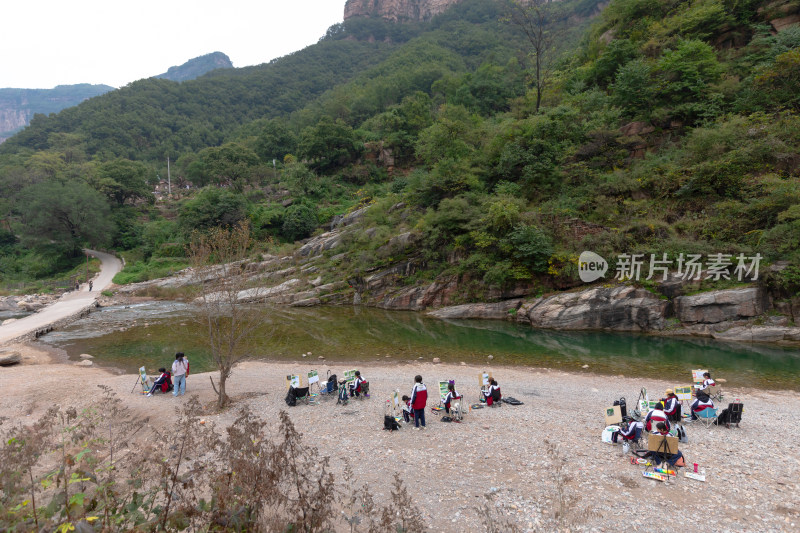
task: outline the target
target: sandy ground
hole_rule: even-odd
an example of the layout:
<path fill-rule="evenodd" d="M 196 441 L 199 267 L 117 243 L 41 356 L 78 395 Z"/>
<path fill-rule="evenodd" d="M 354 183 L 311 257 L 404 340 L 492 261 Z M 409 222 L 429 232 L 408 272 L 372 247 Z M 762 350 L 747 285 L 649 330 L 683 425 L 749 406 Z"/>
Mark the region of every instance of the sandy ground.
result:
<path fill-rule="evenodd" d="M 701 527 L 707 531 L 800 531 L 800 456 L 796 451 L 800 430 L 795 418 L 800 409 L 800 393 L 743 389 L 726 389 L 727 400 L 740 398 L 746 406 L 741 429 L 686 425 L 690 443 L 681 446 L 689 464 L 697 462 L 707 475 L 706 484 L 681 477 L 670 485 L 642 478 L 642 467 L 632 465 L 619 446 L 602 443 L 603 408 L 622 395 L 632 404 L 642 386 L 659 393 L 675 383 L 536 369 L 462 365 L 371 363 L 356 365 L 371 384 L 372 398 L 352 401 L 346 406 L 336 405 L 335 398 L 316 404 L 288 408 L 284 402 L 286 374 L 309 371 L 312 361 L 303 360 L 296 363 L 248 362 L 237 368 L 228 385 L 236 405 L 247 404 L 266 420 L 277 424 L 278 411 L 286 408 L 309 442 L 330 458 L 335 473 L 340 473 L 346 457 L 351 461 L 358 479 L 369 484 L 378 502 L 388 497 L 392 473 L 400 471 L 433 531 L 482 531 L 476 509 L 486 493 L 493 495 L 495 507 L 514 517 L 528 531 L 538 526 L 541 511 L 550 509 L 554 493 L 553 470 L 543 440 L 555 441 L 572 475 L 565 488 L 579 499 L 572 512 L 578 531 L 669 531 Z M 142 417 L 159 412 L 157 419 L 169 425 L 175 408 L 186 400 L 163 394 L 150 398 L 131 392 L 137 376 L 121 375 L 96 367 L 80 367 L 36 343 L 12 347 L 23 352 L 24 365 L 0 369 L 0 416 L 30 422 L 51 405 L 79 405 L 94 393 L 93 384 L 109 385 Z M 437 380 L 454 379 L 471 404 L 478 400 L 478 371 L 488 369 L 499 382 L 505 395 L 522 400 L 526 405 L 474 410 L 460 424 L 443 422 L 429 410 L 427 430 L 382 431 L 385 402 L 395 388 L 408 395 L 416 373 L 421 374 L 431 390 Z M 207 373 L 188 377 L 187 394 L 197 394 L 204 405 L 212 405 L 214 397 Z M 235 407 L 222 413 L 206 415 L 221 428 L 234 421 Z M 322 376 L 330 369 L 322 361 L 314 367 Z M 329 370 L 340 375 L 346 369 L 338 366 Z"/>

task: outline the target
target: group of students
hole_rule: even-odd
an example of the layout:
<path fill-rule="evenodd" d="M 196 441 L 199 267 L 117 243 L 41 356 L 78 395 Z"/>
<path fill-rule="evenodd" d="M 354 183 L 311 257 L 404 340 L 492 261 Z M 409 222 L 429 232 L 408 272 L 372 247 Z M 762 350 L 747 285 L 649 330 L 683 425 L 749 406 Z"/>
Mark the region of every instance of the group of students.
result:
<path fill-rule="evenodd" d="M 414 418 L 415 429 L 426 428 L 425 417 L 425 411 L 428 396 L 427 392 L 427 388 L 423 382 L 421 374 L 414 377 L 414 384 L 411 392 L 411 396 L 405 395 L 402 396 L 402 410 L 403 418 L 406 423 L 410 423 L 411 419 Z M 500 387 L 495 379 L 490 379 L 488 387 L 481 391 L 482 396 L 487 405 L 491 406 L 493 402 L 499 402 L 501 398 Z M 448 391 L 443 400 L 445 412 L 449 415 L 451 411 L 451 405 L 454 400 L 462 399 L 462 395 L 457 392 L 454 381 L 448 382 Z"/>
<path fill-rule="evenodd" d="M 182 351 L 175 354 L 175 359 L 169 372 L 165 367 L 159 368 L 160 375 L 153 383 L 147 394 L 150 397 L 159 392 L 166 393 L 172 391 L 174 396 L 185 395 L 186 379 L 189 373 L 189 363 L 188 359 Z"/>
<path fill-rule="evenodd" d="M 666 397 L 660 400 L 648 413 L 643 422 L 634 420 L 623 426 L 611 437 L 615 443 L 620 437 L 625 442 L 638 440 L 644 431 L 654 434 L 666 436 L 670 434 L 671 423 L 680 423 L 681 417 L 680 402 L 673 389 L 667 389 L 665 393 Z M 716 384 L 709 372 L 705 372 L 703 383 L 697 387 L 695 394 L 696 398 L 691 406 L 691 420 L 698 420 L 697 414 L 707 408 L 713 408 L 714 404 L 710 397 L 713 388 Z M 678 451 L 666 459 L 669 466 L 674 466 L 684 458 L 682 452 Z M 646 455 L 660 463 L 660 456 L 654 452 L 650 452 Z"/>

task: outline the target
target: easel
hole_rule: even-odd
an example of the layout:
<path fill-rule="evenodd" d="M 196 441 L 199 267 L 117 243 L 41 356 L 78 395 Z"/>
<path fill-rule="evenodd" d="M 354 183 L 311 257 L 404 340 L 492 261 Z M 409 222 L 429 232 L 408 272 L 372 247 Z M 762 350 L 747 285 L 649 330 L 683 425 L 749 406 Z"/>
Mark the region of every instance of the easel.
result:
<path fill-rule="evenodd" d="M 649 405 L 649 399 L 645 388 L 641 388 L 639 395 L 636 401 L 633 413 L 631 413 L 633 418 L 640 422 L 645 415 L 646 417 L 646 412 L 644 413 L 641 412 L 642 401 L 644 401 L 645 405 Z"/>
<path fill-rule="evenodd" d="M 147 385 L 148 378 L 145 367 L 140 367 L 139 371 L 139 375 L 137 376 L 137 380 L 129 393 L 133 393 L 137 385 L 142 384 L 142 393 L 146 392 L 149 388 L 148 383 Z"/>
<path fill-rule="evenodd" d="M 675 469 L 673 474 L 661 472 L 655 472 L 655 461 L 649 462 L 648 466 L 646 467 L 645 472 L 649 472 L 652 468 L 654 473 L 666 477 L 667 481 L 670 477 L 674 477 L 677 481 L 677 466 L 673 467 L 669 467 L 668 458 L 672 456 L 668 439 L 675 439 L 675 452 L 679 451 L 678 450 L 677 438 L 666 435 L 658 435 L 650 434 L 648 437 L 648 451 L 661 459 L 661 465 L 665 465 L 667 466 L 663 469 L 668 472 L 671 468 Z M 660 440 L 654 450 L 651 442 L 656 439 L 653 438 L 659 438 Z"/>

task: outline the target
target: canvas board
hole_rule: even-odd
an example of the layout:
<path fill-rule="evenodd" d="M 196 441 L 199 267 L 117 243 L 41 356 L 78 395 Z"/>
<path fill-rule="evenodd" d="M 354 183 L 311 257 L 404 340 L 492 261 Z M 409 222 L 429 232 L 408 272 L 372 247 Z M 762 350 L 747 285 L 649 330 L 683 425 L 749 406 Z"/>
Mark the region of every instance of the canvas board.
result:
<path fill-rule="evenodd" d="M 688 386 L 675 386 L 674 391 L 679 401 L 688 401 L 692 400 L 692 386 L 690 385 Z"/>
<path fill-rule="evenodd" d="M 308 378 L 308 382 L 309 386 L 320 381 L 319 380 L 318 372 L 314 370 L 313 370 L 309 372 L 308 372 L 307 376 Z"/>
<path fill-rule="evenodd" d="M 704 380 L 704 374 L 709 371 L 707 369 L 703 370 L 701 369 L 697 369 L 699 370 L 692 370 L 693 383 L 698 384 L 702 384 Z"/>
<path fill-rule="evenodd" d="M 439 381 L 438 384 L 439 392 L 441 400 L 444 401 L 445 397 L 447 396 L 448 392 L 449 381 Z"/>
<path fill-rule="evenodd" d="M 288 375 L 287 378 L 287 388 L 299 388 L 301 387 L 301 383 L 300 376 L 298 375 Z"/>
<path fill-rule="evenodd" d="M 622 421 L 621 409 L 619 405 L 615 405 L 617 406 L 612 406 L 605 409 L 605 420 L 606 426 L 617 425 L 621 423 Z"/>
<path fill-rule="evenodd" d="M 648 434 L 648 451 L 659 452 L 666 453 L 670 455 L 675 455 L 678 451 L 678 445 L 679 441 L 677 437 L 669 436 L 665 436 L 653 434 Z M 664 446 L 663 441 L 666 440 L 666 449 Z"/>

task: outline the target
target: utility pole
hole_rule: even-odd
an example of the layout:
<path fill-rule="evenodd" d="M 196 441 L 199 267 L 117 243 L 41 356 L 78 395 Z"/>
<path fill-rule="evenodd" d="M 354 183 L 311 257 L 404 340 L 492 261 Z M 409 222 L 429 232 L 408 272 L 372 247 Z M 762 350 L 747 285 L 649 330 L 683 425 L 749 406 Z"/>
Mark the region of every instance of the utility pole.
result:
<path fill-rule="evenodd" d="M 170 167 L 170 163 L 169 156 L 167 157 L 168 173 L 168 195 L 171 196 L 171 182 Z"/>
<path fill-rule="evenodd" d="M 276 164 L 276 160 L 274 157 L 272 161 L 273 163 L 273 175 L 275 182 L 277 178 Z"/>

